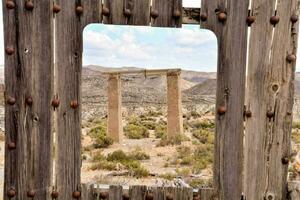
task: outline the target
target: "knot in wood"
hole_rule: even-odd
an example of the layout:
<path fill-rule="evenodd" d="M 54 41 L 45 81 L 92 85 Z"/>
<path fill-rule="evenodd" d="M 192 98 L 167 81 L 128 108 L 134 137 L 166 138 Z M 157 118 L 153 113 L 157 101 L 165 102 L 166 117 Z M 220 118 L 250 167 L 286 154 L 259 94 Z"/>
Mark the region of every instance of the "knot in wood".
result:
<path fill-rule="evenodd" d="M 34 5 L 32 1 L 26 1 L 25 5 L 25 9 L 29 11 L 32 11 L 34 9 Z"/>
<path fill-rule="evenodd" d="M 153 200 L 154 198 L 154 194 L 152 192 L 148 192 L 146 195 L 146 200 Z"/>
<path fill-rule="evenodd" d="M 33 99 L 31 97 L 27 97 L 25 100 L 25 101 L 28 106 L 32 106 L 33 102 Z"/>
<path fill-rule="evenodd" d="M 55 13 L 59 13 L 61 11 L 61 7 L 59 5 L 55 4 L 53 6 L 53 12 Z"/>
<path fill-rule="evenodd" d="M 109 193 L 107 191 L 103 191 L 102 193 L 101 191 L 99 195 L 100 199 L 104 199 L 103 200 L 108 198 L 109 197 Z"/>
<path fill-rule="evenodd" d="M 286 59 L 289 63 L 295 62 L 296 60 L 296 55 L 292 54 L 289 54 Z"/>
<path fill-rule="evenodd" d="M 224 23 L 227 19 L 227 14 L 225 12 L 221 12 L 218 14 L 218 18 L 219 22 L 220 22 Z"/>
<path fill-rule="evenodd" d="M 159 15 L 158 11 L 156 10 L 151 10 L 150 14 L 153 19 L 156 19 Z"/>
<path fill-rule="evenodd" d="M 13 47 L 9 46 L 10 47 L 6 47 L 5 50 L 6 54 L 9 55 L 13 55 L 15 51 Z"/>
<path fill-rule="evenodd" d="M 103 7 L 102 10 L 102 15 L 106 16 L 107 18 L 110 14 L 110 10 L 106 7 Z"/>
<path fill-rule="evenodd" d="M 72 195 L 74 197 L 72 198 L 79 199 L 81 196 L 81 192 L 79 191 L 74 191 Z"/>
<path fill-rule="evenodd" d="M 203 13 L 200 15 L 200 20 L 204 22 L 207 21 L 208 17 L 207 14 Z"/>
<path fill-rule="evenodd" d="M 246 20 L 246 21 L 248 25 L 249 26 L 250 26 L 254 23 L 256 19 L 255 16 L 248 16 Z"/>
<path fill-rule="evenodd" d="M 16 103 L 16 99 L 13 97 L 9 96 L 8 98 L 7 96 L 7 104 L 10 105 L 14 105 Z"/>
<path fill-rule="evenodd" d="M 7 192 L 7 196 L 10 198 L 12 198 L 16 196 L 16 190 L 14 188 L 10 188 Z"/>
<path fill-rule="evenodd" d="M 128 18 L 131 17 L 132 13 L 130 9 L 125 9 L 124 12 L 124 16 Z"/>
<path fill-rule="evenodd" d="M 51 196 L 51 197 L 55 199 L 58 198 L 59 195 L 57 191 L 52 191 Z"/>
<path fill-rule="evenodd" d="M 8 142 L 7 146 L 9 150 L 15 150 L 16 149 L 16 145 L 15 142 Z"/>
<path fill-rule="evenodd" d="M 299 17 L 298 15 L 294 14 L 293 14 L 290 19 L 292 23 L 296 23 L 298 21 Z"/>
<path fill-rule="evenodd" d="M 15 3 L 11 0 L 7 0 L 6 3 L 6 8 L 9 9 L 14 9 L 15 7 Z"/>
<path fill-rule="evenodd" d="M 178 9 L 176 9 L 173 14 L 173 18 L 177 20 L 180 19 L 181 15 L 181 11 Z"/>
<path fill-rule="evenodd" d="M 83 14 L 83 7 L 79 5 L 79 6 L 76 7 L 76 13 L 78 16 Z"/>
<path fill-rule="evenodd" d="M 275 26 L 278 22 L 279 24 L 280 19 L 279 16 L 272 16 L 270 19 L 270 23 Z"/>
<path fill-rule="evenodd" d="M 124 193 L 123 195 L 122 193 L 122 200 L 129 200 L 129 194 L 128 193 Z"/>
<path fill-rule="evenodd" d="M 29 190 L 27 193 L 27 197 L 32 198 L 35 196 L 35 191 L 33 190 Z"/>

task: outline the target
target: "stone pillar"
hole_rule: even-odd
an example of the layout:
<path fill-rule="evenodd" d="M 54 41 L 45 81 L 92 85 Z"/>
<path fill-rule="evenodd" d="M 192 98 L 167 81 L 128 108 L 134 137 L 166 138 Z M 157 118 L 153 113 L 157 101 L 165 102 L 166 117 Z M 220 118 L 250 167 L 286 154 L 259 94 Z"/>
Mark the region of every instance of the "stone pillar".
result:
<path fill-rule="evenodd" d="M 122 113 L 121 86 L 121 82 L 120 75 L 118 74 L 110 74 L 108 80 L 107 92 L 108 100 L 108 104 L 107 111 L 108 109 L 107 130 L 107 136 L 108 136 L 113 139 L 114 142 L 120 142 L 123 134 L 122 121 Z"/>
<path fill-rule="evenodd" d="M 167 121 L 167 129 L 168 137 L 174 137 L 175 135 L 182 134 L 183 132 L 183 123 L 182 110 L 181 79 L 180 72 L 168 72 L 167 75 L 167 104 L 168 108 Z"/>

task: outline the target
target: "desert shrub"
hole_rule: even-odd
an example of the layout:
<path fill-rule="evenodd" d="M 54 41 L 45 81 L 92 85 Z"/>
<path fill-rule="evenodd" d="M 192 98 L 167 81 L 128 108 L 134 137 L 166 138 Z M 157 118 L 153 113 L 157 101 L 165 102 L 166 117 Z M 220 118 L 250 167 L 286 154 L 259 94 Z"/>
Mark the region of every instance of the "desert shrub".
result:
<path fill-rule="evenodd" d="M 151 110 L 145 115 L 152 117 L 158 117 L 163 115 L 162 111 L 155 111 Z"/>
<path fill-rule="evenodd" d="M 103 125 L 101 124 L 91 129 L 88 134 L 94 139 L 94 147 L 97 148 L 105 148 L 113 144 L 113 140 L 109 137 L 106 134 L 106 127 Z"/>
<path fill-rule="evenodd" d="M 155 130 L 157 125 L 155 122 L 151 121 L 142 121 L 141 124 L 143 126 L 149 130 Z"/>
<path fill-rule="evenodd" d="M 109 154 L 108 153 L 107 160 L 110 161 L 118 161 L 120 162 L 124 161 L 129 160 L 129 158 L 124 151 L 120 150 L 118 150 L 113 152 Z"/>
<path fill-rule="evenodd" d="M 300 143 L 300 132 L 299 132 L 295 130 L 293 131 L 292 132 L 291 137 L 292 141 L 296 143 L 296 144 Z"/>
<path fill-rule="evenodd" d="M 177 153 L 177 157 L 181 159 L 188 156 L 192 154 L 191 148 L 188 146 L 180 145 L 182 146 L 178 146 L 176 149 Z"/>
<path fill-rule="evenodd" d="M 197 118 L 201 116 L 197 111 L 191 111 L 190 114 L 193 118 Z"/>
<path fill-rule="evenodd" d="M 208 120 L 199 120 L 197 121 L 196 121 L 192 123 L 192 127 L 198 129 L 214 129 L 215 125 L 214 123 Z"/>
<path fill-rule="evenodd" d="M 90 159 L 94 162 L 96 162 L 106 160 L 106 158 L 102 153 L 101 151 L 99 151 L 95 152 L 92 156 L 92 159 Z"/>
<path fill-rule="evenodd" d="M 127 161 L 123 163 L 122 163 L 126 168 L 129 172 L 130 175 L 138 178 L 145 177 L 147 177 L 149 175 L 149 171 L 144 167 L 140 164 L 140 162 L 133 160 L 129 160 Z"/>
<path fill-rule="evenodd" d="M 138 149 L 133 151 L 129 154 L 129 157 L 134 160 L 149 160 L 150 158 L 150 156 L 144 152 Z"/>
<path fill-rule="evenodd" d="M 207 130 L 201 129 L 197 129 L 193 131 L 192 135 L 200 141 L 201 143 L 206 144 L 206 143 L 213 144 L 214 142 L 214 136 L 213 132 Z"/>
<path fill-rule="evenodd" d="M 166 135 L 161 139 L 157 146 L 162 146 L 175 145 L 179 145 L 184 141 L 188 141 L 191 139 L 189 138 L 183 134 L 178 134 L 172 137 L 166 137 Z"/>
<path fill-rule="evenodd" d="M 209 188 L 213 187 L 213 183 L 212 179 L 203 179 L 195 178 L 197 179 L 193 179 L 189 182 L 187 183 L 193 188 Z"/>
<path fill-rule="evenodd" d="M 201 144 L 197 146 L 193 154 L 193 160 L 194 158 L 193 165 L 193 171 L 194 173 L 198 173 L 202 170 L 208 167 L 208 165 L 212 164 L 213 162 L 213 145 L 211 144 Z"/>
<path fill-rule="evenodd" d="M 118 168 L 118 164 L 114 162 L 109 162 L 105 160 L 103 160 L 96 163 L 93 163 L 90 168 L 92 170 L 108 170 L 110 171 L 119 169 Z"/>
<path fill-rule="evenodd" d="M 144 126 L 140 125 L 131 124 L 127 124 L 124 128 L 124 132 L 126 137 L 130 139 L 137 139 L 148 138 L 149 136 L 149 131 Z"/>
<path fill-rule="evenodd" d="M 293 122 L 292 127 L 294 129 L 300 129 L 300 122 Z"/>
<path fill-rule="evenodd" d="M 187 177 L 189 176 L 191 172 L 189 168 L 179 168 L 181 169 L 178 168 L 175 170 L 178 176 Z"/>
<path fill-rule="evenodd" d="M 155 132 L 155 137 L 158 138 L 162 138 L 166 136 L 167 134 L 167 129 L 166 125 L 161 125 L 160 123 L 157 127 L 156 125 Z"/>
<path fill-rule="evenodd" d="M 170 181 L 174 179 L 175 177 L 176 179 L 176 174 L 172 173 L 163 173 L 165 174 L 160 174 L 159 177 Z"/>

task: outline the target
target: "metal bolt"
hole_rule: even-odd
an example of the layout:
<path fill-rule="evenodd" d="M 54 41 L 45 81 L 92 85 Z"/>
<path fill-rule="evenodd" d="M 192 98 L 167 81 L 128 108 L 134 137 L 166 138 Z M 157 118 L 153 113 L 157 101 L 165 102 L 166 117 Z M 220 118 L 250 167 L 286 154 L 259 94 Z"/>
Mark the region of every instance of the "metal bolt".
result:
<path fill-rule="evenodd" d="M 13 150 L 16 149 L 16 144 L 13 142 L 9 142 L 7 145 L 7 146 L 9 150 Z"/>
<path fill-rule="evenodd" d="M 152 192 L 148 192 L 146 196 L 146 200 L 153 200 L 154 198 L 154 194 Z"/>
<path fill-rule="evenodd" d="M 181 15 L 181 11 L 178 9 L 176 9 L 173 14 L 174 19 L 178 20 L 179 18 L 180 20 Z"/>
<path fill-rule="evenodd" d="M 129 200 L 129 194 L 128 193 L 124 193 L 122 196 L 122 200 Z"/>
<path fill-rule="evenodd" d="M 30 11 L 33 10 L 34 6 L 33 2 L 31 1 L 26 1 L 25 5 L 25 9 Z"/>
<path fill-rule="evenodd" d="M 35 191 L 34 190 L 30 190 L 27 192 L 27 196 L 30 198 L 33 198 L 35 195 Z"/>
<path fill-rule="evenodd" d="M 78 107 L 78 103 L 75 99 L 73 102 L 72 100 L 70 104 L 71 108 L 76 109 Z"/>
<path fill-rule="evenodd" d="M 9 0 L 7 0 L 6 3 L 6 8 L 9 9 L 14 9 L 15 7 L 15 3 L 13 1 Z"/>
<path fill-rule="evenodd" d="M 251 27 L 252 23 L 254 23 L 256 19 L 255 16 L 248 16 L 246 20 L 246 21 L 249 27 L 250 25 Z"/>
<path fill-rule="evenodd" d="M 200 200 L 200 197 L 199 196 L 195 196 L 194 195 L 193 200 Z"/>
<path fill-rule="evenodd" d="M 203 21 L 207 21 L 208 17 L 207 14 L 203 13 L 200 15 L 200 20 Z"/>
<path fill-rule="evenodd" d="M 103 7 L 102 10 L 102 14 L 107 17 L 110 15 L 110 11 L 107 7 Z"/>
<path fill-rule="evenodd" d="M 100 192 L 99 197 L 100 195 L 100 199 L 107 199 L 109 195 L 110 194 L 106 191 L 102 191 L 104 192 Z"/>
<path fill-rule="evenodd" d="M 286 165 L 289 164 L 289 160 L 290 161 L 288 157 L 283 157 L 281 160 L 282 164 Z"/>
<path fill-rule="evenodd" d="M 12 105 L 14 105 L 16 103 L 16 99 L 12 97 L 7 97 L 7 104 Z"/>
<path fill-rule="evenodd" d="M 53 6 L 53 12 L 55 13 L 59 13 L 61 11 L 61 7 L 59 5 L 55 4 Z"/>
<path fill-rule="evenodd" d="M 132 14 L 130 9 L 125 9 L 124 11 L 124 15 L 129 18 Z"/>
<path fill-rule="evenodd" d="M 268 111 L 267 114 L 268 119 L 269 118 L 273 118 L 274 116 L 274 112 L 272 111 Z"/>
<path fill-rule="evenodd" d="M 166 196 L 166 200 L 173 200 L 173 196 L 171 194 L 167 194 Z"/>
<path fill-rule="evenodd" d="M 279 16 L 272 16 L 270 19 L 270 23 L 273 25 L 277 25 L 275 24 L 279 23 L 280 19 Z"/>
<path fill-rule="evenodd" d="M 75 198 L 77 199 L 81 197 L 81 192 L 79 191 L 74 191 L 72 195 L 74 199 Z"/>
<path fill-rule="evenodd" d="M 76 9 L 76 14 L 78 15 L 82 15 L 83 13 L 83 7 L 81 6 L 77 6 Z"/>
<path fill-rule="evenodd" d="M 226 109 L 225 106 L 220 106 L 217 111 L 218 114 L 220 115 L 224 115 L 226 113 Z"/>
<path fill-rule="evenodd" d="M 296 60 L 296 55 L 292 54 L 289 54 L 286 59 L 289 63 L 295 62 Z"/>
<path fill-rule="evenodd" d="M 292 23 L 296 23 L 298 21 L 299 17 L 298 15 L 294 14 L 293 14 L 290 19 Z"/>
<path fill-rule="evenodd" d="M 5 50 L 6 54 L 9 55 L 13 55 L 15 51 L 13 47 L 6 47 Z"/>
<path fill-rule="evenodd" d="M 156 19 L 159 15 L 158 11 L 156 10 L 151 10 L 150 14 L 153 19 Z"/>
<path fill-rule="evenodd" d="M 11 198 L 15 197 L 16 193 L 16 190 L 14 188 L 10 188 L 7 192 L 7 196 L 10 198 Z"/>
<path fill-rule="evenodd" d="M 33 102 L 33 99 L 31 97 L 27 97 L 25 101 L 28 106 L 32 106 Z"/>
<path fill-rule="evenodd" d="M 51 104 L 52 104 L 53 107 L 56 108 L 60 105 L 60 101 L 57 99 L 53 99 Z"/>
<path fill-rule="evenodd" d="M 52 191 L 51 195 L 53 199 L 54 197 L 54 199 L 58 198 L 58 194 L 59 195 L 57 191 Z"/>
<path fill-rule="evenodd" d="M 252 116 L 252 112 L 250 110 L 246 110 L 245 113 L 244 113 L 247 118 L 251 118 Z"/>
<path fill-rule="evenodd" d="M 227 14 L 224 12 L 220 12 L 218 15 L 218 20 L 223 23 L 227 20 Z"/>

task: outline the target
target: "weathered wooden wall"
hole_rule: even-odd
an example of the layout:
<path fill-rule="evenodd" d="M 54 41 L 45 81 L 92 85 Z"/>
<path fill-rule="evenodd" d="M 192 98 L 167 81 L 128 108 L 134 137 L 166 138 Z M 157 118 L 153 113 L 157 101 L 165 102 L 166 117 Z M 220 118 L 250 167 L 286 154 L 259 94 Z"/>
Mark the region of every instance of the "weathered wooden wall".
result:
<path fill-rule="evenodd" d="M 5 168 L 5 184 L 4 199 L 53 199 L 68 200 L 73 198 L 80 199 L 91 199 L 95 196 L 84 191 L 94 191 L 89 187 L 80 185 L 81 149 L 80 135 L 81 131 L 81 102 L 82 32 L 86 24 L 95 23 L 154 26 L 159 27 L 181 27 L 186 13 L 196 13 L 182 9 L 182 0 L 153 0 L 150 8 L 150 0 L 68 0 L 45 1 L 3 0 L 6 53 L 5 57 L 6 139 Z M 214 190 L 200 190 L 199 194 L 202 199 L 241 200 L 243 189 L 243 125 L 244 113 L 246 118 L 245 168 L 244 189 L 246 199 L 286 199 L 286 179 L 292 117 L 293 87 L 298 31 L 298 23 L 290 20 L 293 14 L 298 15 L 298 0 L 252 0 L 251 11 L 248 11 L 249 0 L 202 0 L 201 13 L 201 26 L 214 32 L 218 40 L 218 73 L 216 115 L 216 132 L 214 174 Z M 190 189 L 168 188 L 153 188 L 155 199 L 167 199 L 168 194 L 184 195 L 176 199 L 192 199 Z M 246 20 L 249 13 L 254 16 L 250 35 L 246 102 L 245 97 L 246 62 L 247 52 L 247 25 Z M 53 109 L 55 113 L 55 177 L 52 185 L 52 131 L 51 126 Z M 143 199 L 147 188 L 140 186 L 130 188 L 129 193 L 133 199 Z M 121 197 L 120 187 L 111 187 L 110 199 Z M 274 15 L 279 16 L 279 23 L 271 25 L 270 18 L 274 24 L 278 19 Z M 193 16 L 193 22 L 197 21 L 197 17 Z M 243 111 L 246 103 L 246 112 Z"/>

